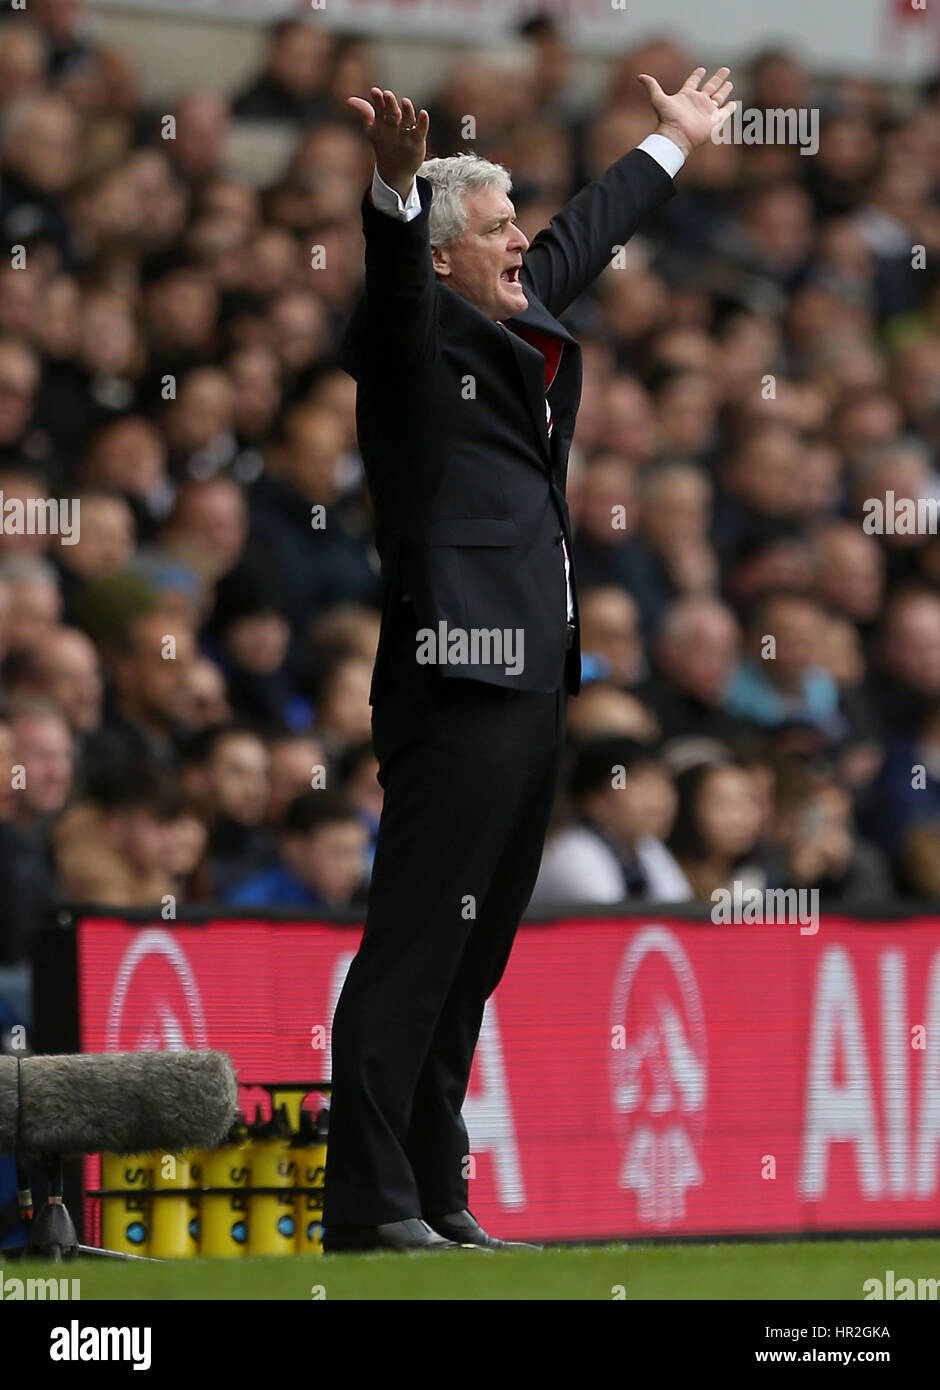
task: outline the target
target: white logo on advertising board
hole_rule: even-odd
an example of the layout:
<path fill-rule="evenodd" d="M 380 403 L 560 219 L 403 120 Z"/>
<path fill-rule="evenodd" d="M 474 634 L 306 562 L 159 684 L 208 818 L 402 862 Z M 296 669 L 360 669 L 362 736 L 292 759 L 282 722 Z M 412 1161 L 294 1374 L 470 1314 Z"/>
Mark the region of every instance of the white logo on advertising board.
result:
<path fill-rule="evenodd" d="M 707 1093 L 707 1043 L 703 1008 L 693 969 L 677 939 L 666 927 L 654 926 L 640 930 L 626 949 L 616 978 L 612 998 L 611 1085 L 615 1127 L 625 1149 L 619 1177 L 620 1187 L 637 1192 L 637 1218 L 648 1225 L 669 1226 L 685 1218 L 687 1190 L 703 1182 L 699 1156 L 705 1124 Z"/>
<path fill-rule="evenodd" d="M 146 929 L 137 934 L 118 967 L 109 1008 L 106 1047 L 108 1051 L 126 1050 L 134 1051 L 206 1049 L 209 1045 L 203 1007 L 195 976 L 183 950 L 166 930 Z M 127 1002 L 140 992 L 140 1008 L 129 1009 Z M 156 960 L 164 967 L 156 971 L 151 970 Z M 153 980 L 148 978 L 148 965 L 153 975 Z"/>

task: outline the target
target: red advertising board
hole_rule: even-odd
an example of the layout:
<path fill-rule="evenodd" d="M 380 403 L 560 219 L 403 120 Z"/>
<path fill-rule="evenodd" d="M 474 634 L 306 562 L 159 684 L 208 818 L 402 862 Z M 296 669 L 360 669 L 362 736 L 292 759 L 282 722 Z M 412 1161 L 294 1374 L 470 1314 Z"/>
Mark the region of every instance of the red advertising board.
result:
<path fill-rule="evenodd" d="M 791 926 L 715 926 L 671 916 L 568 919 L 522 927 L 505 977 L 487 1009 L 465 1109 L 475 1167 L 470 1205 L 482 1223 L 505 1237 L 582 1238 L 940 1228 L 940 918 L 881 923 L 824 917 L 815 936 Z M 82 1051 L 210 1047 L 230 1053 L 242 1085 L 321 1079 L 329 1073 L 329 1021 L 357 941 L 358 929 L 328 923 L 213 920 L 201 925 L 129 925 L 116 918 L 85 918 L 77 932 L 80 1038 Z"/>

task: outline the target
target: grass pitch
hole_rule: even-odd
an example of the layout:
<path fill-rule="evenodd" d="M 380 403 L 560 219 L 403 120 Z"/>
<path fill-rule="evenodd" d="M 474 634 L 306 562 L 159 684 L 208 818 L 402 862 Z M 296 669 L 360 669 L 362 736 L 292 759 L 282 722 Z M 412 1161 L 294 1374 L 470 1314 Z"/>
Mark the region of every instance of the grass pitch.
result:
<path fill-rule="evenodd" d="M 893 1269 L 896 1277 L 940 1279 L 940 1240 L 891 1240 L 653 1246 L 557 1247 L 539 1253 L 454 1251 L 424 1255 L 369 1254 L 266 1259 L 206 1260 L 142 1263 L 81 1260 L 62 1265 L 0 1261 L 3 1278 L 81 1278 L 81 1301 L 110 1300 L 397 1300 L 549 1300 L 610 1301 L 622 1285 L 626 1300 L 864 1300 L 863 1282 Z"/>

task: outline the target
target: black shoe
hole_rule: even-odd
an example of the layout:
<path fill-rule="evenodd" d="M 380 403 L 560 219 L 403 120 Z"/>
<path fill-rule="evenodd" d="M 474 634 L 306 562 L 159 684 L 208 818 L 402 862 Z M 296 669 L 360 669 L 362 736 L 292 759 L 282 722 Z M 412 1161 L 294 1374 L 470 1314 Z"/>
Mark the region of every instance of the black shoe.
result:
<path fill-rule="evenodd" d="M 437 1233 L 450 1240 L 486 1249 L 521 1249 L 541 1251 L 543 1247 L 539 1245 L 515 1241 L 506 1241 L 493 1237 L 486 1233 L 469 1211 L 465 1210 L 442 1217 L 429 1217 L 428 1222 Z"/>
<path fill-rule="evenodd" d="M 443 1237 L 431 1229 L 427 1223 L 417 1217 L 374 1227 L 353 1227 L 327 1226 L 323 1233 L 323 1253 L 334 1253 L 344 1251 L 393 1250 L 398 1251 L 438 1251 L 459 1248 L 460 1242 Z"/>

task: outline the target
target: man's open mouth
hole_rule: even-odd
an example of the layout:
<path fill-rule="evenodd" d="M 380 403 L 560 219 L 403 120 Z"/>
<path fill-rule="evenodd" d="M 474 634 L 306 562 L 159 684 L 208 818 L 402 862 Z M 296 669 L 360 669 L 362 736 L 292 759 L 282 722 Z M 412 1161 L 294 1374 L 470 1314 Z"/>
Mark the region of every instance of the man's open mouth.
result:
<path fill-rule="evenodd" d="M 520 266 L 515 266 L 501 273 L 500 279 L 506 283 L 515 284 L 519 284 L 519 276 Z"/>

